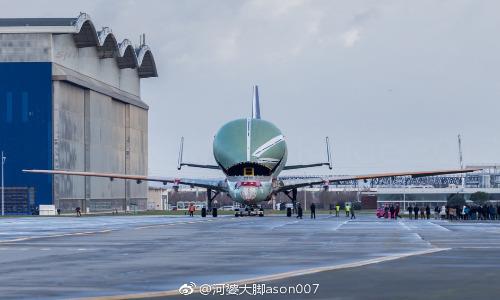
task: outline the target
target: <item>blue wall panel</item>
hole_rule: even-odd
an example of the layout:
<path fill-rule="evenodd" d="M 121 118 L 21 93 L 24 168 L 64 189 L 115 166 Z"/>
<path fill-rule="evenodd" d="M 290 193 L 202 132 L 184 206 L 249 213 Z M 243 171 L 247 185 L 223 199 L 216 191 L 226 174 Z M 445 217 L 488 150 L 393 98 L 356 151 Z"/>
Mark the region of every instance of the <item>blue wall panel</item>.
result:
<path fill-rule="evenodd" d="M 52 92 L 51 63 L 0 63 L 0 149 L 5 152 L 7 159 L 5 166 L 5 187 L 35 187 L 35 204 L 52 204 L 52 180 L 51 176 L 22 173 L 21 170 L 29 168 L 52 169 Z"/>

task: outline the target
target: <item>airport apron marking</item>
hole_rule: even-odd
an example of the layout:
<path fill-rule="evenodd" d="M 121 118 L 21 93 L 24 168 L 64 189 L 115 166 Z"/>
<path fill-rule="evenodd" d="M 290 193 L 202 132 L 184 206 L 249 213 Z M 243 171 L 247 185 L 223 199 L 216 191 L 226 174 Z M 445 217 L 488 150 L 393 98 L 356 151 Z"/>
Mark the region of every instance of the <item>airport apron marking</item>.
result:
<path fill-rule="evenodd" d="M 349 263 L 337 265 L 322 267 L 306 269 L 263 276 L 240 280 L 225 282 L 219 284 L 236 284 L 241 285 L 246 284 L 250 284 L 267 281 L 273 281 L 288 278 L 312 274 L 327 271 L 346 269 L 365 266 L 367 265 L 390 261 L 408 257 L 429 254 L 449 250 L 452 248 L 432 248 L 430 249 L 424 250 L 400 254 L 386 256 Z M 148 297 L 152 298 L 156 297 L 175 296 L 180 296 L 178 289 L 172 290 L 156 292 L 151 292 L 132 294 L 127 294 L 111 296 L 77 298 L 81 300 L 107 300 L 130 299 L 139 299 Z M 199 289 L 195 288 L 194 293 L 199 293 Z"/>

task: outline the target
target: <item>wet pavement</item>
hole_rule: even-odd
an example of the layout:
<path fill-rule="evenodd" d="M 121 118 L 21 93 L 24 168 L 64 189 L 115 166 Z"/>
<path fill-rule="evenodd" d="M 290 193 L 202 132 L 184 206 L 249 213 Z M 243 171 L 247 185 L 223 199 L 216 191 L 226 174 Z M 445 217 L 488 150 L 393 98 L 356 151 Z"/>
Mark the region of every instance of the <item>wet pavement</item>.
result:
<path fill-rule="evenodd" d="M 120 295 L 123 299 L 131 296 L 146 297 L 174 294 L 169 299 L 180 297 L 184 299 L 208 299 L 213 297 L 196 294 L 181 297 L 176 291 L 182 284 L 192 282 L 197 285 L 239 281 L 275 285 L 320 284 L 315 294 L 288 293 L 287 298 L 336 299 L 373 299 L 412 298 L 411 290 L 415 286 L 425 294 L 416 294 L 413 298 L 460 299 L 469 283 L 475 296 L 485 299 L 498 292 L 496 282 L 500 276 L 500 223 L 463 223 L 434 220 L 404 221 L 387 220 L 361 215 L 355 220 L 323 214 L 315 220 L 273 216 L 246 218 L 223 217 L 203 219 L 199 217 L 132 216 L 19 218 L 0 219 L 0 293 L 3 299 L 29 298 L 46 299 L 58 299 Z M 239 296 L 226 297 L 239 299 L 274 298 L 279 294 L 254 296 L 247 293 Z M 274 278 L 265 276 L 281 274 Z"/>

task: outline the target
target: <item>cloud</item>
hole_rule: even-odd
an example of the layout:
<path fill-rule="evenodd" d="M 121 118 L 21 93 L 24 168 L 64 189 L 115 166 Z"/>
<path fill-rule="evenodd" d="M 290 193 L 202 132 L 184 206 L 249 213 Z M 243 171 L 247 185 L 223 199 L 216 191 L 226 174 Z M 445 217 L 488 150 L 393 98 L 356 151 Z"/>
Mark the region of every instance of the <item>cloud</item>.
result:
<path fill-rule="evenodd" d="M 185 158 L 199 163 L 214 163 L 211 149 L 213 135 L 223 123 L 237 117 L 249 115 L 252 83 L 261 84 L 264 117 L 277 124 L 287 136 L 289 163 L 313 162 L 323 155 L 322 141 L 324 134 L 336 139 L 337 174 L 378 172 L 391 170 L 445 168 L 455 165 L 455 138 L 458 130 L 467 138 L 464 150 L 471 161 L 497 161 L 500 139 L 492 137 L 491 133 L 500 131 L 497 114 L 500 109 L 500 87 L 497 83 L 500 76 L 500 39 L 492 39 L 500 25 L 500 1 L 475 3 L 468 0 L 444 1 L 407 1 L 253 0 L 171 1 L 159 0 L 137 1 L 16 0 L 2 2 L 1 17 L 73 17 L 81 10 L 89 13 L 97 26 L 110 26 L 120 41 L 126 37 L 137 43 L 140 34 L 146 33 L 148 43 L 153 50 L 160 77 L 141 81 L 142 98 L 149 104 L 149 168 L 154 175 L 218 177 L 219 173 L 196 169 L 176 171 L 177 142 L 181 135 L 186 137 Z M 303 174 L 323 173 L 323 169 L 305 169 Z"/>
<path fill-rule="evenodd" d="M 238 41 L 240 33 L 236 30 L 233 30 L 225 36 L 214 39 L 214 43 L 213 48 L 215 58 L 220 61 L 229 62 L 234 60 L 238 58 L 239 45 L 239 41 Z"/>
<path fill-rule="evenodd" d="M 349 48 L 352 47 L 360 40 L 361 36 L 360 29 L 356 28 L 353 28 L 345 32 L 341 35 L 341 39 L 344 46 L 345 47 Z"/>

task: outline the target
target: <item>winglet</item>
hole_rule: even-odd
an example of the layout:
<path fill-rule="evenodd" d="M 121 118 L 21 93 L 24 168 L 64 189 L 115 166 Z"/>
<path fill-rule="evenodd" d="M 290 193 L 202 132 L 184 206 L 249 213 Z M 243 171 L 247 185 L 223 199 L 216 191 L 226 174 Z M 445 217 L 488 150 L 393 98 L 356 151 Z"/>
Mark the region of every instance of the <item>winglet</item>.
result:
<path fill-rule="evenodd" d="M 181 137 L 179 149 L 179 153 L 178 160 L 177 169 L 180 170 L 181 170 L 182 165 L 183 149 L 184 137 Z"/>
<path fill-rule="evenodd" d="M 259 119 L 261 118 L 260 113 L 260 108 L 259 95 L 258 86 L 256 85 L 254 86 L 253 95 L 252 116 L 253 119 Z"/>
<path fill-rule="evenodd" d="M 328 165 L 329 169 L 332 170 L 333 168 L 331 157 L 331 153 L 330 146 L 329 138 L 327 135 L 326 140 L 326 146 Z"/>

